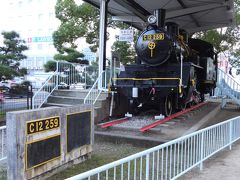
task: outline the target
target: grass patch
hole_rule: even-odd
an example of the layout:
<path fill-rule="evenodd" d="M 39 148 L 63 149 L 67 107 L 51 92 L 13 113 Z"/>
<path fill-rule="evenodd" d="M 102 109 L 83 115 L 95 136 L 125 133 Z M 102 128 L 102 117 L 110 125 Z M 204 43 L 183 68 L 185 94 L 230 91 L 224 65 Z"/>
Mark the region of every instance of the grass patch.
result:
<path fill-rule="evenodd" d="M 6 112 L 0 111 L 0 122 L 7 120 L 6 119 Z"/>
<path fill-rule="evenodd" d="M 141 151 L 145 149 L 144 148 L 140 148 L 132 147 L 132 145 L 111 145 L 113 146 L 111 149 L 108 143 L 108 148 L 99 150 L 99 149 L 92 155 L 91 159 L 87 160 L 84 162 L 77 165 L 73 165 L 73 166 L 47 179 L 50 180 L 60 180 L 79 174 L 98 167 L 114 161 L 118 160 L 127 156 Z M 120 174 L 120 170 L 118 167 L 117 172 L 117 174 Z M 109 177 L 111 177 L 111 173 L 110 171 Z M 105 176 L 103 172 L 101 176 Z M 90 179 L 94 179 L 96 178 L 92 178 Z"/>

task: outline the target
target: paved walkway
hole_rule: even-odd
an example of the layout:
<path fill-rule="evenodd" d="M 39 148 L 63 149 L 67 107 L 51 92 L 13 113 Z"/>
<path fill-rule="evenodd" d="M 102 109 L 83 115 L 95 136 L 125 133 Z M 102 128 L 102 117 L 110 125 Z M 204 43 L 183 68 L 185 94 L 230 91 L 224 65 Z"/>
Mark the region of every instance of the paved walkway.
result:
<path fill-rule="evenodd" d="M 184 180 L 240 180 L 240 140 L 239 140 L 232 146 L 232 150 L 229 150 L 229 148 L 227 148 L 220 152 L 215 155 L 208 160 L 204 162 L 203 166 L 203 170 L 201 172 L 198 167 L 194 169 L 179 179 Z"/>

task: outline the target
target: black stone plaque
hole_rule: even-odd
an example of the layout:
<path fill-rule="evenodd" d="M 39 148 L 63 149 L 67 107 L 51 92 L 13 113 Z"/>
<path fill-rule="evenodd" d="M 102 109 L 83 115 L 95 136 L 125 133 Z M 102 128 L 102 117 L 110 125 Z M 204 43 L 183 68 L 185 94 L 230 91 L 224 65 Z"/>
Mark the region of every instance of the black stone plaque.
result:
<path fill-rule="evenodd" d="M 59 157 L 60 157 L 61 153 L 60 139 L 60 135 L 55 135 L 57 136 L 48 137 L 45 139 L 43 139 L 29 143 L 26 144 L 26 169 L 27 169 L 33 168 L 39 166 L 48 162 Z"/>
<path fill-rule="evenodd" d="M 85 112 L 81 112 L 67 115 L 67 152 L 69 152 L 76 148 L 78 148 L 84 145 L 88 145 L 90 144 L 91 132 L 91 111 L 87 111 Z"/>

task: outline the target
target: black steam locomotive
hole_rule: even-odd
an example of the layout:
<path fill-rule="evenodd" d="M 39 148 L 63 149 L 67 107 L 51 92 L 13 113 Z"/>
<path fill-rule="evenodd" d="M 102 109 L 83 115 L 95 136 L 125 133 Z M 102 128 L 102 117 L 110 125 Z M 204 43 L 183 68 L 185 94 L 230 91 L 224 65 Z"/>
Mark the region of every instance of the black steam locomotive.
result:
<path fill-rule="evenodd" d="M 111 89 L 118 93 L 115 97 L 115 108 L 122 113 L 130 112 L 131 113 L 136 113 L 141 109 L 158 109 L 162 115 L 168 116 L 175 112 L 198 103 L 204 100 L 204 94 L 209 93 L 211 94 L 216 86 L 217 66 L 217 56 L 214 52 L 212 44 L 198 39 L 188 38 L 188 33 L 184 30 L 180 29 L 177 24 L 172 22 L 164 23 L 165 10 L 157 10 L 154 16 L 149 17 L 149 24 L 143 32 L 139 36 L 135 46 L 137 54 L 136 64 L 126 65 L 117 78 L 113 79 L 113 84 Z"/>

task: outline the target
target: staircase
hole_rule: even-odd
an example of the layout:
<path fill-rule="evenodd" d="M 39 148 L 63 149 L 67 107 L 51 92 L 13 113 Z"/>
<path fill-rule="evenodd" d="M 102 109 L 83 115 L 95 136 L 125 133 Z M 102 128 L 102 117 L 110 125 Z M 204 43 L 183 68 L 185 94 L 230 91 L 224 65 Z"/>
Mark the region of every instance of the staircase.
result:
<path fill-rule="evenodd" d="M 85 98 L 89 92 L 89 90 L 85 89 L 80 90 L 78 89 L 76 90 L 54 90 L 48 98 L 46 102 L 46 103 L 43 104 L 43 107 L 55 106 L 62 107 L 66 107 L 76 105 L 83 104 Z M 95 123 L 100 121 L 104 119 L 109 116 L 109 104 L 108 93 L 106 92 L 101 92 L 101 93 L 96 101 L 94 105 L 94 121 Z"/>
<path fill-rule="evenodd" d="M 217 85 L 218 91 L 218 95 L 221 95 L 222 99 L 222 108 L 225 107 L 226 104 L 229 98 L 230 99 L 234 101 L 234 102 L 240 106 L 240 84 L 231 76 L 220 69 L 218 69 L 218 80 Z"/>
<path fill-rule="evenodd" d="M 109 103 L 107 89 L 107 82 L 109 82 L 111 71 L 107 69 L 98 75 L 95 71 L 90 68 L 88 69 L 84 66 L 84 72 L 80 65 L 63 61 L 56 61 L 56 71 L 45 81 L 43 85 L 39 90 L 34 93 L 32 100 L 32 105 L 33 109 L 44 107 L 52 106 L 56 106 L 65 107 L 82 104 L 89 104 L 93 106 L 95 111 L 94 115 L 95 115 L 94 119 L 95 123 L 101 121 L 109 116 Z M 67 87 L 69 88 L 73 87 L 77 88 L 78 86 L 82 89 L 61 90 L 59 89 Z M 91 87 L 90 89 L 86 89 L 87 87 Z"/>

